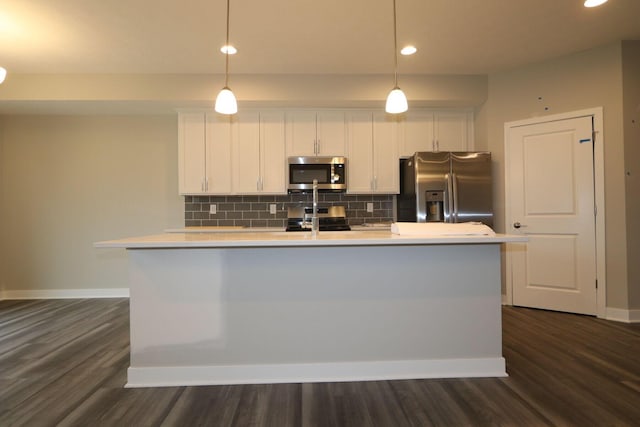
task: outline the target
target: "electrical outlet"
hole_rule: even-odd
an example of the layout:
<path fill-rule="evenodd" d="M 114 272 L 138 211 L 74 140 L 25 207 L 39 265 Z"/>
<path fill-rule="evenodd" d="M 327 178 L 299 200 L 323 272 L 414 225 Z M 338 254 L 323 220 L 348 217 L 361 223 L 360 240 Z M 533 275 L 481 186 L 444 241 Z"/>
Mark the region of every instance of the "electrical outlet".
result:
<path fill-rule="evenodd" d="M 276 214 L 277 206 L 276 204 L 270 204 L 269 206 L 269 210 L 270 214 Z"/>
<path fill-rule="evenodd" d="M 212 214 L 216 214 L 217 212 L 217 205 L 215 204 L 211 204 L 210 207 L 209 213 Z"/>
<path fill-rule="evenodd" d="M 373 207 L 373 203 L 369 202 L 366 205 L 366 211 L 370 213 L 373 213 L 374 209 Z"/>

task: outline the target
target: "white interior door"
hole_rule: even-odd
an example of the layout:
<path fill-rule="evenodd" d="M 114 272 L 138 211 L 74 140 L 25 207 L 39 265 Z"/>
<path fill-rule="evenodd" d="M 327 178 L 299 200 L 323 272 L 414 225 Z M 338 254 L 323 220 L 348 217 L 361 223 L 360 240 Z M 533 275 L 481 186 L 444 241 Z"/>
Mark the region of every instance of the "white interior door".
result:
<path fill-rule="evenodd" d="M 506 199 L 507 207 L 507 232 L 529 236 L 529 242 L 510 246 L 508 255 L 511 263 L 512 296 L 514 305 L 593 315 L 597 313 L 594 178 L 593 126 L 591 116 L 512 127 L 508 129 L 506 141 L 507 187 Z"/>

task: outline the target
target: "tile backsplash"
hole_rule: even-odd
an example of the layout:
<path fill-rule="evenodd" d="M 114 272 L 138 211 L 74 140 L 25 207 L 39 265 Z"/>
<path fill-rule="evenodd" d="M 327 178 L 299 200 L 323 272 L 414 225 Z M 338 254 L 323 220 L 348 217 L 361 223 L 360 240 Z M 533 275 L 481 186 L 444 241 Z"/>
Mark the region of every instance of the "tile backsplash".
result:
<path fill-rule="evenodd" d="M 185 226 L 234 226 L 257 227 L 286 227 L 288 206 L 312 206 L 312 195 L 302 195 L 241 196 L 185 196 Z M 341 205 L 345 207 L 349 225 L 353 226 L 371 223 L 389 222 L 393 221 L 393 195 L 356 195 L 329 193 L 320 193 L 318 203 L 320 207 Z M 210 208 L 212 204 L 216 204 L 216 214 L 210 214 Z M 270 208 L 272 204 L 276 204 L 276 214 L 270 214 Z M 367 203 L 372 203 L 374 212 L 367 212 Z"/>

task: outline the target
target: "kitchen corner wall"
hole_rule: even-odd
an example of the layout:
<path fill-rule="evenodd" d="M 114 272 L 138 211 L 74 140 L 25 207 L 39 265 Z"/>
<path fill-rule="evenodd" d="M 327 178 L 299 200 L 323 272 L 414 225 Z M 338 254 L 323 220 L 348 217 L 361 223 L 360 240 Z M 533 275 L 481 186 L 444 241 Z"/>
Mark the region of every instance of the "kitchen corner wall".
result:
<path fill-rule="evenodd" d="M 620 42 L 579 53 L 490 75 L 488 100 L 476 114 L 476 130 L 486 129 L 486 133 L 476 132 L 476 147 L 491 150 L 494 166 L 494 193 L 495 231 L 502 232 L 509 229 L 505 226 L 504 173 L 504 124 L 507 122 L 598 107 L 603 107 L 604 117 L 605 189 L 606 197 L 606 265 L 607 307 L 622 309 L 640 309 L 640 292 L 629 289 L 638 287 L 637 270 L 631 270 L 628 265 L 637 263 L 637 252 L 626 241 L 637 237 L 630 236 L 627 222 L 633 219 L 626 217 L 628 203 L 634 203 L 630 193 L 624 189 L 631 183 L 625 181 L 625 152 L 626 138 L 623 132 L 623 95 L 636 85 L 629 83 L 623 89 L 622 72 L 623 55 Z M 627 163 L 637 165 L 637 154 L 631 155 L 631 148 L 627 148 Z M 635 52 L 634 47 L 640 42 L 635 41 L 625 45 L 631 53 Z M 638 68 L 630 63 L 630 76 Z M 631 271 L 635 271 L 635 277 L 627 274 Z"/>
<path fill-rule="evenodd" d="M 273 195 L 271 196 L 185 196 L 185 226 L 230 226 L 259 227 L 286 227 L 287 213 L 288 207 L 303 206 L 312 206 L 312 195 Z M 345 207 L 349 225 L 354 226 L 369 223 L 391 222 L 393 218 L 393 195 L 358 195 L 322 193 L 319 196 L 319 207 L 340 205 Z M 269 212 L 270 204 L 276 204 L 276 215 Z M 216 205 L 217 214 L 209 214 L 212 203 Z M 366 212 L 367 203 L 373 203 L 373 212 Z"/>
<path fill-rule="evenodd" d="M 0 298 L 43 298 L 78 295 L 86 296 L 111 294 L 110 289 L 128 289 L 128 263 L 126 251 L 114 249 L 97 249 L 92 246 L 95 241 L 157 233 L 164 229 L 180 226 L 183 220 L 183 198 L 178 195 L 177 176 L 177 130 L 175 116 L 135 116 L 59 115 L 53 116 L 18 115 L 1 117 L 0 160 L 0 212 Z"/>

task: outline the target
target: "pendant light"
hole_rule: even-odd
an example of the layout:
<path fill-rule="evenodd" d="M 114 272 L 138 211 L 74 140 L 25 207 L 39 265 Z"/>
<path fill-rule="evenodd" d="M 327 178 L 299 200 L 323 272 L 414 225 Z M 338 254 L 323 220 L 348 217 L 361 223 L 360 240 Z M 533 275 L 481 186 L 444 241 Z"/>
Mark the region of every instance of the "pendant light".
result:
<path fill-rule="evenodd" d="M 0 67 L 0 84 L 3 83 L 6 77 L 7 73 L 6 69 L 4 67 Z"/>
<path fill-rule="evenodd" d="M 216 99 L 215 106 L 215 111 L 222 114 L 231 115 L 237 113 L 237 102 L 235 96 L 229 87 L 228 87 L 229 61 L 230 52 L 225 53 L 226 60 L 225 73 L 225 84 Z M 227 0 L 226 19 L 226 42 L 225 46 L 229 46 L 229 4 L 230 0 Z"/>
<path fill-rule="evenodd" d="M 394 31 L 394 65 L 395 63 L 394 72 L 394 87 L 387 97 L 385 111 L 388 113 L 395 114 L 402 113 L 408 110 L 407 98 L 401 89 L 399 88 L 397 80 L 398 70 L 397 34 L 396 23 L 396 0 L 393 0 L 393 9 Z"/>

